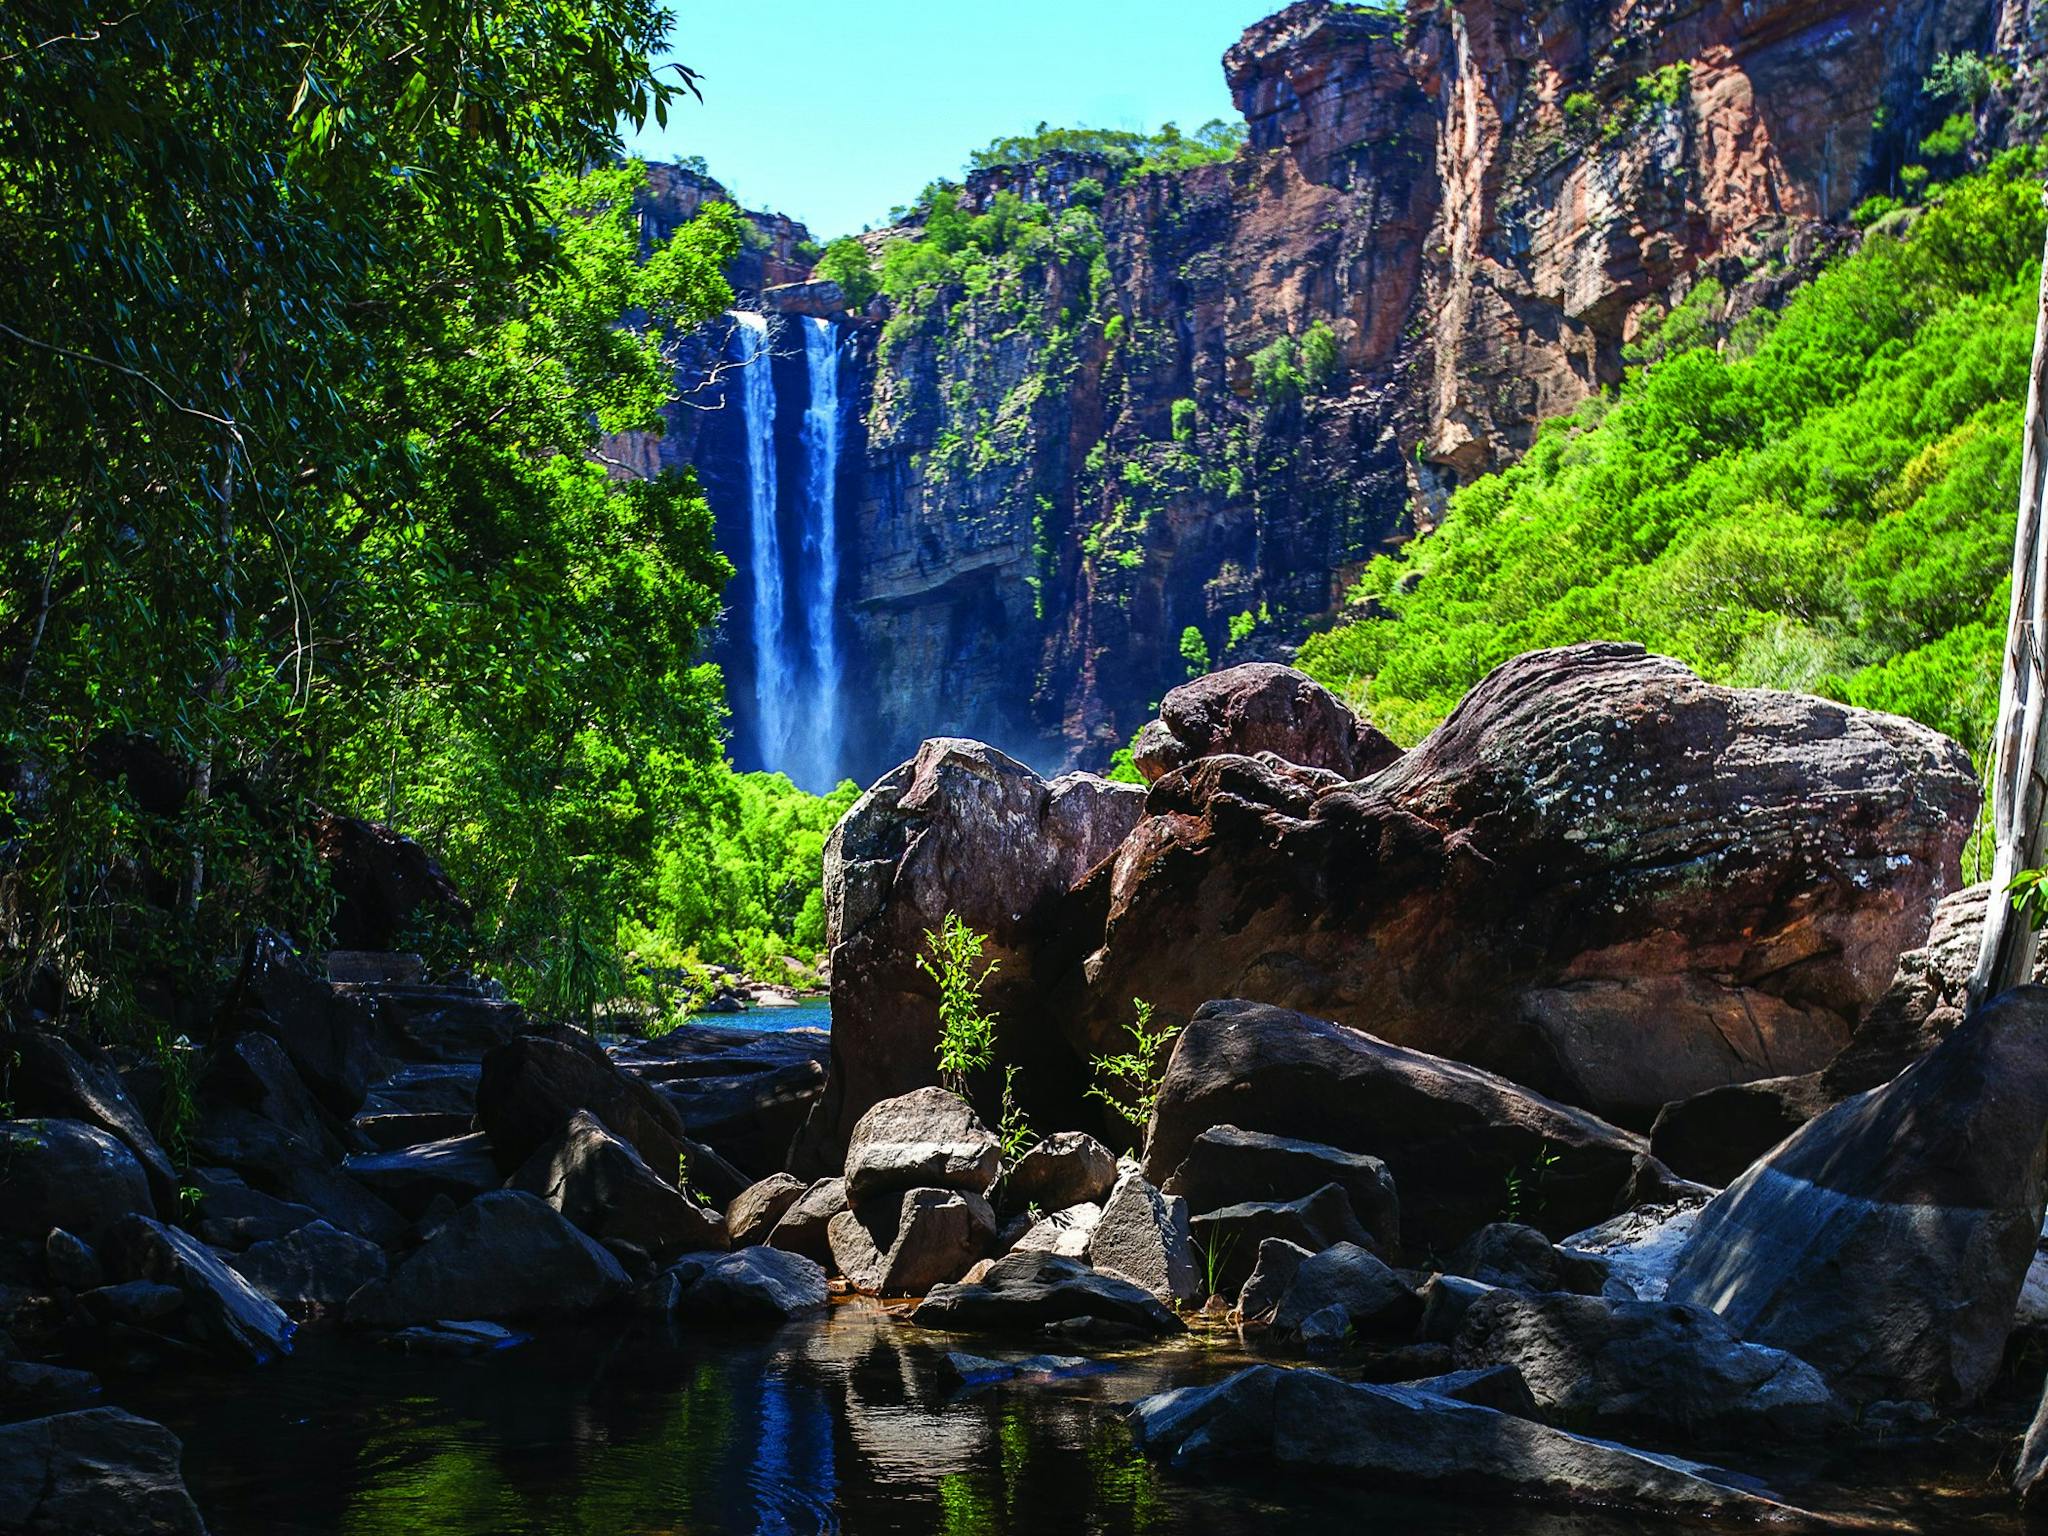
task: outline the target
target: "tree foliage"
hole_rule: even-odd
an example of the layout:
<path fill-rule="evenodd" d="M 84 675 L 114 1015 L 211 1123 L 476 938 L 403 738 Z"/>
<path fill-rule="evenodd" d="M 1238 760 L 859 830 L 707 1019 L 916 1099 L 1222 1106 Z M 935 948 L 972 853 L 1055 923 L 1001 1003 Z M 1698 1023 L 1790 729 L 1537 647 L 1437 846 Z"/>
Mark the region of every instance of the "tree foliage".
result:
<path fill-rule="evenodd" d="M 696 325 L 730 301 L 720 270 L 738 235 L 731 209 L 713 209 L 644 261 L 631 208 L 640 173 L 615 166 L 621 124 L 664 119 L 683 84 L 652 67 L 668 18 L 651 0 L 273 1 L 230 8 L 165 0 L 117 16 L 74 0 L 23 0 L 0 15 L 11 108 L 0 120 L 0 320 L 11 361 L 1 378 L 0 785 L 0 959 L 6 982 L 117 1025 L 135 1006 L 137 978 L 182 975 L 171 991 L 188 1016 L 203 1017 L 246 933 L 265 922 L 316 936 L 321 902 L 305 833 L 314 803 L 379 814 L 426 838 L 476 901 L 483 954 L 542 976 L 556 950 L 641 893 L 659 818 L 657 764 L 716 755 L 719 681 L 694 655 L 725 575 L 704 504 L 685 480 L 614 475 L 595 455 L 608 433 L 655 428 L 670 384 L 657 333 Z"/>

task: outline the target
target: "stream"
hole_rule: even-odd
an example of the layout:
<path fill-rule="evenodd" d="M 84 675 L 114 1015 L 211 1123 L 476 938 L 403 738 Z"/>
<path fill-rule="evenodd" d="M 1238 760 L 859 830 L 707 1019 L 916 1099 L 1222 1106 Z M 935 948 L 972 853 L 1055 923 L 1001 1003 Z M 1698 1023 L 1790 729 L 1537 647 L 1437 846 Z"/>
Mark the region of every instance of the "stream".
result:
<path fill-rule="evenodd" d="M 826 1317 L 764 1332 L 689 1333 L 662 1325 L 550 1331 L 517 1348 L 472 1361 L 399 1356 L 340 1334 L 308 1333 L 293 1359 L 252 1374 L 134 1383 L 117 1400 L 167 1423 L 185 1440 L 185 1476 L 215 1536 L 556 1536 L 561 1533 L 799 1536 L 828 1532 L 955 1536 L 1042 1532 L 1058 1535 L 1385 1531 L 1417 1536 L 1609 1536 L 1677 1528 L 1668 1522 L 1513 1506 L 1419 1500 L 1287 1480 L 1210 1482 L 1159 1469 L 1136 1454 L 1119 1415 L 1123 1404 L 1163 1387 L 1216 1380 L 1252 1359 L 1233 1330 L 1199 1330 L 1180 1343 L 1100 1356 L 1115 1368 L 1086 1378 L 1008 1383 L 965 1394 L 942 1374 L 948 1347 L 999 1355 L 1026 1352 L 912 1329 L 873 1301 L 838 1302 Z M 1881 1453 L 1823 1479 L 1817 1469 L 1774 1469 L 1781 1493 L 1875 1516 L 1890 1528 L 2014 1533 L 2020 1526 L 1972 1451 L 1927 1465 Z M 1898 1479 L 1898 1492 L 1872 1487 L 1871 1479 Z"/>

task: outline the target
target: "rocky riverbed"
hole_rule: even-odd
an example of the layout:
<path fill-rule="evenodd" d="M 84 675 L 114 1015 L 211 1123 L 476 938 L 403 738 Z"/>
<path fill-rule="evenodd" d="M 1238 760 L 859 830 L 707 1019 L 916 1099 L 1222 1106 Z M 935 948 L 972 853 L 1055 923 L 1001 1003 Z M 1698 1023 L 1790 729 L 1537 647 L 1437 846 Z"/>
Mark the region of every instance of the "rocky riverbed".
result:
<path fill-rule="evenodd" d="M 1140 757 L 1150 789 L 1038 777 L 978 743 L 935 742 L 855 806 L 828 851 L 834 1032 L 687 1027 L 661 1039 L 604 1042 L 398 955 L 259 953 L 220 1042 L 195 1058 L 184 1146 L 160 1146 L 162 1071 L 30 1027 L 9 1034 L 15 1116 L 0 1126 L 6 1338 L 0 1530 L 77 1531 L 730 1529 L 1219 1530 L 1282 1518 L 1334 1527 L 1393 1507 L 1422 1530 L 1587 1530 L 1709 1519 L 1790 1527 L 2016 1521 L 2048 1455 L 2048 1430 L 2022 1449 L 2048 1335 L 2042 1142 L 2048 1130 L 2048 990 L 2024 987 L 1966 1016 L 1961 992 L 1985 893 L 1947 889 L 1975 797 L 1953 746 L 1916 726 L 1818 701 L 1720 690 L 1628 647 L 1588 646 L 1510 663 L 1414 753 L 1393 750 L 1298 673 L 1241 667 L 1170 695 Z M 980 1107 L 934 1083 L 935 1003 L 915 964 L 923 935 L 950 911 L 986 928 L 1004 966 L 989 992 L 1036 1131 L 1005 1148 Z M 1114 991 L 1154 997 L 1176 1033 L 1146 1126 L 1128 1127 L 1078 1091 Z"/>

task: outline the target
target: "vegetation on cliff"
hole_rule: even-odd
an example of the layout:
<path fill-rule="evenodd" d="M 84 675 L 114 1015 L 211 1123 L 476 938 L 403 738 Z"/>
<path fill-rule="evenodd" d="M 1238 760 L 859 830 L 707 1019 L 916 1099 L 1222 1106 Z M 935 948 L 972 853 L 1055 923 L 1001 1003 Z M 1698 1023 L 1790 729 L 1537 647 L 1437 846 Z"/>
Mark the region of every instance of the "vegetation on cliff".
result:
<path fill-rule="evenodd" d="M 2028 149 L 1936 191 L 1921 212 L 1888 216 L 1774 316 L 1755 314 L 1721 344 L 1699 343 L 1700 305 L 1674 311 L 1662 347 L 1616 391 L 1547 426 L 1522 462 L 1462 489 L 1438 529 L 1370 565 L 1350 595 L 1363 615 L 1307 642 L 1301 665 L 1360 705 L 1397 740 L 1417 741 L 1493 666 L 1522 651 L 1595 638 L 1630 639 L 1677 657 L 1716 681 L 1804 690 L 1913 717 L 1953 735 L 1980 758 L 1995 704 L 2042 233 L 2041 151 Z"/>

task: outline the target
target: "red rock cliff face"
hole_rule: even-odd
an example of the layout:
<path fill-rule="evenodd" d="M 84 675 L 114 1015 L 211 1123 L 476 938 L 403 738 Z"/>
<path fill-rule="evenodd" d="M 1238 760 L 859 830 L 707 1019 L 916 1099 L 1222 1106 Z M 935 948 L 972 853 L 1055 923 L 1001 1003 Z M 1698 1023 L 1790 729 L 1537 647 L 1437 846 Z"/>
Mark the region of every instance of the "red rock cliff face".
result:
<path fill-rule="evenodd" d="M 1102 256 L 1066 240 L 983 293 L 953 287 L 899 312 L 880 300 L 859 323 L 852 440 L 840 504 L 853 733 L 848 771 L 871 778 L 933 735 L 978 735 L 1044 768 L 1102 764 L 1185 674 L 1183 631 L 1195 628 L 1214 662 L 1283 658 L 1372 554 L 1436 519 L 1450 490 L 1526 448 L 1537 424 L 1620 377 L 1622 347 L 1704 275 L 1722 284 L 1733 307 L 1768 302 L 1854 231 L 1845 217 L 1949 110 L 1919 89 L 1939 54 L 1997 51 L 2019 67 L 2016 83 L 1981 110 L 1993 137 L 2025 119 L 2044 27 L 2025 0 L 1462 0 L 1395 15 L 1306 0 L 1251 28 L 1223 63 L 1251 142 L 1234 163 L 1122 177 L 1084 158 L 975 173 L 962 198 L 975 211 L 1005 190 L 1099 224 Z M 1258 387 L 1258 354 L 1321 327 L 1335 340 L 1336 364 L 1294 397 Z"/>

